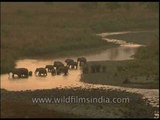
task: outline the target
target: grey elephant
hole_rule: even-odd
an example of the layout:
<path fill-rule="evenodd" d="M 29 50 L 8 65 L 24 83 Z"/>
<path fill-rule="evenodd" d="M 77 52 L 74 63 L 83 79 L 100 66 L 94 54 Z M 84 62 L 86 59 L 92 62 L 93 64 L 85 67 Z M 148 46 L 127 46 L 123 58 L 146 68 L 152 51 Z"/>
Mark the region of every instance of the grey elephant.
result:
<path fill-rule="evenodd" d="M 40 76 L 47 76 L 47 70 L 44 68 L 36 68 L 35 73 L 36 77 L 37 75 Z"/>
<path fill-rule="evenodd" d="M 52 71 L 53 68 L 54 70 L 54 66 L 52 65 L 46 65 L 45 67 L 49 73 L 50 72 Z"/>
<path fill-rule="evenodd" d="M 103 65 L 102 68 L 102 72 L 106 72 L 106 66 Z"/>
<path fill-rule="evenodd" d="M 78 61 L 80 66 L 81 66 L 87 63 L 87 59 L 84 57 L 79 57 L 81 58 L 77 58 L 77 63 Z"/>
<path fill-rule="evenodd" d="M 72 61 L 74 62 L 69 62 L 67 66 L 70 68 L 71 66 L 71 69 L 75 69 L 73 68 L 77 69 L 78 67 L 78 62 Z"/>
<path fill-rule="evenodd" d="M 68 68 L 69 70 L 68 66 L 62 66 L 58 68 L 57 71 L 57 75 L 63 74 L 66 75 L 68 74 Z"/>
<path fill-rule="evenodd" d="M 98 64 L 93 64 L 95 65 L 91 65 L 91 72 L 94 73 L 99 73 L 101 70 L 102 66 Z"/>
<path fill-rule="evenodd" d="M 101 69 L 101 65 L 97 64 L 96 66 L 95 64 L 95 70 L 98 74 L 99 73 Z"/>
<path fill-rule="evenodd" d="M 63 63 L 59 61 L 55 61 L 53 65 L 57 70 L 59 67 L 64 67 L 64 64 Z"/>
<path fill-rule="evenodd" d="M 91 73 L 95 73 L 96 71 L 96 65 L 91 65 Z"/>
<path fill-rule="evenodd" d="M 27 70 L 29 69 L 25 68 L 15 68 L 9 72 L 9 77 L 11 73 L 12 74 L 12 78 L 15 78 L 15 75 L 19 77 L 17 78 L 27 78 L 32 75 L 28 73 L 30 72 L 30 73 L 32 72 Z"/>
<path fill-rule="evenodd" d="M 69 64 L 70 63 L 75 61 L 72 59 L 66 59 L 65 62 L 68 66 Z"/>
<path fill-rule="evenodd" d="M 83 74 L 85 74 L 89 73 L 89 67 L 86 65 L 84 65 L 82 69 Z"/>

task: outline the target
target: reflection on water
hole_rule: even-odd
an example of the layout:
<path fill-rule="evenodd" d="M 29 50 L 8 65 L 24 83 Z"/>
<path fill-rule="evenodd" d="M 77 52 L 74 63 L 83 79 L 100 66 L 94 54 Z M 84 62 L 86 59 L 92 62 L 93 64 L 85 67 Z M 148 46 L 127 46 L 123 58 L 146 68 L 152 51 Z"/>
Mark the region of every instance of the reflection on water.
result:
<path fill-rule="evenodd" d="M 81 75 L 81 71 L 80 68 L 77 70 L 69 70 L 69 75 L 67 76 L 60 75 L 52 76 L 50 73 L 46 76 L 48 77 L 37 77 L 34 75 L 26 79 L 9 79 L 9 77 L 7 74 L 1 75 L 1 87 L 6 89 L 9 90 L 28 90 L 43 89 L 47 89 L 61 87 L 75 87 L 90 86 L 90 85 L 86 83 L 80 82 Z M 105 37 L 109 35 L 118 34 L 125 34 L 128 32 L 123 32 L 117 33 L 104 33 L 101 35 L 103 39 L 109 42 L 112 42 L 117 43 L 121 45 L 120 47 L 108 49 L 103 51 L 103 52 L 97 54 L 93 54 L 85 56 L 83 57 L 86 57 L 88 61 L 92 61 L 115 60 L 125 60 L 134 59 L 130 57 L 133 55 L 134 55 L 137 50 L 137 48 L 140 46 L 135 46 L 138 44 L 131 44 L 121 40 L 119 40 L 104 38 Z M 18 60 L 16 64 L 16 67 L 19 68 L 21 67 L 28 68 L 29 71 L 33 71 L 34 74 L 35 69 L 39 67 L 45 67 L 45 65 L 49 65 L 54 63 L 52 62 L 59 60 L 63 62 L 67 58 L 71 58 L 75 60 L 80 56 L 75 56 L 73 57 L 69 57 L 54 59 L 54 61 L 52 60 L 43 60 L 37 59 L 39 60 L 34 59 L 30 59 Z"/>
<path fill-rule="evenodd" d="M 2 88 L 4 88 L 10 90 L 27 90 L 31 89 L 29 90 L 42 89 L 47 89 L 59 87 L 67 87 L 76 86 L 74 87 L 78 86 L 78 81 L 75 81 L 80 79 L 80 70 L 71 70 L 70 72 L 69 70 L 69 74 L 70 75 L 66 76 L 61 75 L 53 76 L 50 74 L 49 73 L 47 77 L 36 77 L 34 74 L 32 77 L 20 79 L 10 79 L 9 80 L 8 75 L 2 75 L 1 78 L 1 82 Z M 34 67 L 29 67 L 28 66 L 29 70 L 33 70 L 34 72 Z M 22 63 L 26 63 L 25 60 L 23 61 L 20 62 Z M 17 67 L 23 67 L 19 65 L 18 65 Z M 33 61 L 31 60 L 30 60 L 31 62 Z M 28 59 L 27 61 L 29 61 Z"/>

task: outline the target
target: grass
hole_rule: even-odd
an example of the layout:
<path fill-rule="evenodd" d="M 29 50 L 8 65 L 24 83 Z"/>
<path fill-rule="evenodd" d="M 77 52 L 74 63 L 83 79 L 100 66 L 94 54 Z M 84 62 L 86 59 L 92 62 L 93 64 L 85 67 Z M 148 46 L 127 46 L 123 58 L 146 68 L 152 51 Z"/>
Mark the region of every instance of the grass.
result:
<path fill-rule="evenodd" d="M 99 51 L 115 46 L 112 44 L 107 44 L 100 40 L 99 36 L 95 36 L 96 33 L 116 31 L 137 30 L 147 30 L 158 29 L 158 2 L 148 3 L 140 3 L 136 2 L 132 3 L 127 3 L 123 2 L 113 3 L 97 2 L 93 3 L 77 2 L 73 3 L 73 2 L 68 3 L 62 2 L 47 3 L 43 2 L 36 3 L 18 2 L 14 3 L 12 2 L 8 3 L 2 2 L 1 5 L 1 69 L 1 73 L 5 73 L 14 67 L 16 60 L 24 57 L 27 58 L 39 57 L 43 58 L 50 57 L 57 57 L 78 54 L 85 54 L 90 52 Z"/>
<path fill-rule="evenodd" d="M 26 117 L 30 118 L 38 116 L 39 117 L 48 117 L 46 118 L 53 117 L 57 117 L 61 118 L 66 116 L 67 117 L 71 118 L 69 117 L 75 118 L 73 117 L 88 118 L 153 118 L 153 116 L 155 108 L 152 107 L 148 104 L 145 103 L 148 101 L 140 99 L 142 96 L 137 94 L 125 92 L 125 91 L 112 90 L 112 89 L 105 91 L 107 90 L 93 89 L 87 89 L 77 88 L 71 89 L 67 88 L 69 89 L 60 89 L 44 90 L 28 91 L 10 92 L 3 89 L 3 91 L 1 88 L 1 93 L 2 97 L 1 102 L 5 104 L 2 104 L 2 117 Z M 64 95 L 67 99 L 67 97 L 72 96 L 77 96 L 80 98 L 100 98 L 102 95 L 104 98 L 108 98 L 111 100 L 114 98 L 128 98 L 129 102 L 120 104 L 106 103 L 74 103 L 65 104 L 63 103 L 59 104 L 35 103 L 32 102 L 32 98 L 57 98 L 64 97 Z M 18 110 L 22 107 L 23 105 L 23 110 Z M 34 110 L 35 110 L 37 114 L 35 114 Z M 7 103 L 7 102 L 12 102 L 8 104 Z M 49 113 L 53 113 L 52 115 Z M 60 114 L 63 113 L 65 114 Z M 63 116 L 58 116 L 61 115 Z"/>
<path fill-rule="evenodd" d="M 54 110 L 50 110 L 43 108 L 42 110 L 38 105 L 28 104 L 30 103 L 17 102 L 10 100 L 5 100 L 7 101 L 2 101 L 1 104 L 2 105 L 1 118 L 77 118 L 77 116 L 75 115 L 67 114 L 62 112 L 52 111 Z"/>
<path fill-rule="evenodd" d="M 159 88 L 159 40 L 159 36 L 157 31 L 153 32 L 132 33 L 121 35 L 109 36 L 109 38 L 116 38 L 130 42 L 146 45 L 146 47 L 142 47 L 138 49 L 137 53 L 133 56 L 135 60 L 115 61 L 106 61 L 96 62 L 98 61 L 93 62 L 89 62 L 88 65 L 96 64 L 105 65 L 107 68 L 106 73 L 96 73 L 82 74 L 82 76 L 81 80 L 85 82 L 98 84 L 102 84 L 113 85 L 129 87 L 138 88 Z M 126 79 L 128 79 L 130 83 L 126 84 L 123 83 Z"/>

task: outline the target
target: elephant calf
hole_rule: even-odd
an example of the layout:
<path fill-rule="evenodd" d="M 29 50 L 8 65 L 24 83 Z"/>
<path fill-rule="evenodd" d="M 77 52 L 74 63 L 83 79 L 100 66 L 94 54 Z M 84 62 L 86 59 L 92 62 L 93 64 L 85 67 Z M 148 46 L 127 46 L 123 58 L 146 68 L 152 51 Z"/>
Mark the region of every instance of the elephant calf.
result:
<path fill-rule="evenodd" d="M 61 75 L 59 74 L 64 73 L 64 75 L 67 75 L 68 73 L 68 69 L 70 69 L 66 66 L 62 66 L 64 67 L 59 67 L 57 70 L 57 75 Z"/>
<path fill-rule="evenodd" d="M 35 73 L 36 76 L 38 72 L 38 76 L 47 76 L 47 72 L 45 68 L 36 68 Z"/>
<path fill-rule="evenodd" d="M 54 66 L 52 65 L 46 65 L 45 67 L 49 73 L 50 72 L 52 71 L 53 68 L 54 70 Z"/>
<path fill-rule="evenodd" d="M 91 65 L 91 73 L 97 73 L 102 72 L 106 72 L 106 66 L 102 65 Z"/>

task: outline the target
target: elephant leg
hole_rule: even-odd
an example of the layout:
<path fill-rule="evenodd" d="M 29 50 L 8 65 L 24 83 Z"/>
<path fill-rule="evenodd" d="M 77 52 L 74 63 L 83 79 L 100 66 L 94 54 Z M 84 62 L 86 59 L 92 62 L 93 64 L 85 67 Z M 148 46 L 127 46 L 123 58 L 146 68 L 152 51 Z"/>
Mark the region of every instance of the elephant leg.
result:
<path fill-rule="evenodd" d="M 94 69 L 93 67 L 93 73 L 97 72 L 96 71 L 95 67 Z"/>
<path fill-rule="evenodd" d="M 41 76 L 41 73 L 39 71 L 38 76 Z"/>
<path fill-rule="evenodd" d="M 69 67 L 71 70 L 72 66 L 72 65 L 70 65 Z"/>
<path fill-rule="evenodd" d="M 65 73 L 65 75 L 68 75 L 68 70 L 66 70 Z"/>
<path fill-rule="evenodd" d="M 53 69 L 51 72 L 52 75 L 55 75 L 55 71 Z"/>
<path fill-rule="evenodd" d="M 51 72 L 52 69 L 48 69 L 48 72 Z"/>
<path fill-rule="evenodd" d="M 57 71 L 57 75 L 60 75 L 60 71 Z"/>
<path fill-rule="evenodd" d="M 88 73 L 88 68 L 86 68 L 86 73 Z"/>
<path fill-rule="evenodd" d="M 70 65 L 67 65 L 69 69 L 70 69 Z"/>
<path fill-rule="evenodd" d="M 86 75 L 88 72 L 88 68 L 84 68 L 86 69 L 84 70 Z"/>
<path fill-rule="evenodd" d="M 35 75 L 38 76 L 37 72 L 35 72 Z"/>
<path fill-rule="evenodd" d="M 97 72 L 99 73 L 99 66 L 96 71 Z"/>
<path fill-rule="evenodd" d="M 25 74 L 24 77 L 28 78 L 28 74 Z"/>
<path fill-rule="evenodd" d="M 80 62 L 79 66 L 82 66 L 82 62 Z"/>
<path fill-rule="evenodd" d="M 86 73 L 84 68 L 83 70 L 83 74 L 85 74 Z"/>
<path fill-rule="evenodd" d="M 20 73 L 18 76 L 20 79 L 22 77 Z"/>
<path fill-rule="evenodd" d="M 14 78 L 14 74 L 12 74 L 12 78 Z"/>
<path fill-rule="evenodd" d="M 74 69 L 74 65 L 73 66 L 72 64 L 71 69 Z"/>
<path fill-rule="evenodd" d="M 64 72 L 64 75 L 67 75 L 67 72 Z"/>

